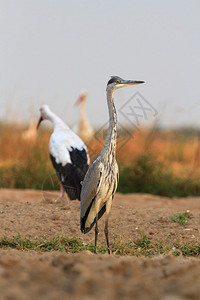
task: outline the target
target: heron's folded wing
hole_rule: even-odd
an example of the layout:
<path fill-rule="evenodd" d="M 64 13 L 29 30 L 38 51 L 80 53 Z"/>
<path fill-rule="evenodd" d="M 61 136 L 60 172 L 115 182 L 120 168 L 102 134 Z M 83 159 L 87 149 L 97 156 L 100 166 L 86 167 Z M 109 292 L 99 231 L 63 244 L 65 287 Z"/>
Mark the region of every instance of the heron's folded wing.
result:
<path fill-rule="evenodd" d="M 98 162 L 99 163 L 93 163 L 88 170 L 84 179 L 82 188 L 81 193 L 81 216 L 82 218 L 85 214 L 88 208 L 91 204 L 93 200 L 96 196 L 98 192 L 101 185 L 102 178 L 103 172 L 104 167 L 103 164 Z"/>

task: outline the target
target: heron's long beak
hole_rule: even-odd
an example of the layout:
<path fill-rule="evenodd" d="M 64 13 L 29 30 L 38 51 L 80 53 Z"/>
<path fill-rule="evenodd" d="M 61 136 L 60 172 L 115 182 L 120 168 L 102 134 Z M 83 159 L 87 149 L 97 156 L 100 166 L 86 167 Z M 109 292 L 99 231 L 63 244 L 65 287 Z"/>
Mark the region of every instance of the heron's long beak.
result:
<path fill-rule="evenodd" d="M 132 85 L 141 84 L 145 82 L 143 81 L 137 81 L 129 80 L 125 80 L 121 82 L 121 84 L 128 85 Z"/>
<path fill-rule="evenodd" d="M 38 122 L 36 129 L 38 129 L 40 125 L 40 124 L 43 120 L 43 117 L 41 116 Z"/>

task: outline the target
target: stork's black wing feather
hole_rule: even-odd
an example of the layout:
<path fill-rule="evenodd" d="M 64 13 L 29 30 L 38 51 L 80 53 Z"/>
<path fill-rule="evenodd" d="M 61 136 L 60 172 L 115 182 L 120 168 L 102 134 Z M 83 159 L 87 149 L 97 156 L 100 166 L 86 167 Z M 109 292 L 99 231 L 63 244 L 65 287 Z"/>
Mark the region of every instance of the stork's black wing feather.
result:
<path fill-rule="evenodd" d="M 57 175 L 65 190 L 71 200 L 79 199 L 80 201 L 80 196 L 82 185 L 82 183 L 89 166 L 87 162 L 87 154 L 85 150 L 71 149 L 73 150 L 69 151 L 71 160 L 72 163 L 67 163 L 64 167 L 61 163 L 57 163 L 54 157 L 50 153 L 50 157 L 55 170 Z"/>

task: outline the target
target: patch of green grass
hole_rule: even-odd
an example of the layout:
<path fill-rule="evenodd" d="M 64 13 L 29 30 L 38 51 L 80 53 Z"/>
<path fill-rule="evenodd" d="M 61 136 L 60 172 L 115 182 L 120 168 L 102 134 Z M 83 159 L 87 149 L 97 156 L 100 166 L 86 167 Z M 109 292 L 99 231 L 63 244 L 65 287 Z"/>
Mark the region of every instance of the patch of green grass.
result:
<path fill-rule="evenodd" d="M 189 213 L 185 212 L 181 213 L 179 213 L 174 215 L 174 216 L 171 217 L 172 221 L 179 224 L 184 226 L 190 217 Z"/>
<path fill-rule="evenodd" d="M 31 241 L 29 238 L 23 237 L 19 234 L 17 236 L 10 239 L 6 237 L 3 237 L 0 241 L 0 247 L 3 248 L 12 248 L 25 251 L 31 250 L 40 251 L 48 251 L 46 252 L 55 251 L 65 251 L 73 253 L 80 251 L 82 244 L 80 240 L 75 238 L 70 238 L 61 236 L 57 236 L 54 238 L 50 240 L 42 239 L 38 241 Z"/>
<path fill-rule="evenodd" d="M 176 242 L 172 248 L 168 246 L 167 242 L 153 242 L 145 235 L 141 235 L 141 238 L 134 241 L 124 242 L 121 240 L 116 241 L 112 241 L 110 245 L 110 249 L 112 254 L 121 256 L 125 255 L 134 256 L 146 256 L 151 257 L 162 254 L 164 255 L 171 254 L 175 256 L 182 254 L 184 256 L 200 256 L 200 243 L 184 243 L 186 244 Z M 94 253 L 94 244 L 90 243 L 84 245 L 81 240 L 77 238 L 71 238 L 63 236 L 57 236 L 50 240 L 42 239 L 34 241 L 28 238 L 22 237 L 19 233 L 16 237 L 10 238 L 4 237 L 0 239 L 0 248 L 9 250 L 12 249 L 16 249 L 22 251 L 28 251 L 32 250 L 40 252 L 48 252 L 57 251 L 71 253 L 76 253 L 80 252 L 84 250 L 88 250 Z M 107 253 L 107 247 L 104 241 L 98 244 L 97 253 Z"/>
<path fill-rule="evenodd" d="M 193 177 L 183 178 L 174 176 L 172 172 L 169 168 L 162 163 L 157 160 L 154 156 L 148 154 L 146 155 L 142 155 L 137 158 L 133 164 L 127 167 L 123 167 L 123 165 L 120 165 L 120 178 L 118 188 L 118 192 L 125 193 L 148 193 L 156 195 L 166 196 L 171 197 L 185 197 L 191 195 L 196 196 L 200 196 L 200 178 L 191 178 Z"/>

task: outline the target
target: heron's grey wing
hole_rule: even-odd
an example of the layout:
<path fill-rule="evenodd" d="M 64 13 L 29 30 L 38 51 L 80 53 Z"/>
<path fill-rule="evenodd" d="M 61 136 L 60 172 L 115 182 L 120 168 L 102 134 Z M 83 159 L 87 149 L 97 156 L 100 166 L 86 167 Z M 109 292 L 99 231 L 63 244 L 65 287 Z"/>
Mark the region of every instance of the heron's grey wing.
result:
<path fill-rule="evenodd" d="M 101 184 L 103 171 L 104 167 L 102 163 L 98 161 L 95 161 L 89 168 L 86 174 L 84 179 L 82 188 L 81 193 L 80 213 L 81 217 L 82 218 L 85 214 L 88 208 L 93 200 L 96 196 L 99 190 Z"/>
<path fill-rule="evenodd" d="M 112 198 L 113 198 L 117 189 L 118 184 L 119 180 L 119 171 L 117 162 L 115 160 L 115 181 L 114 188 L 112 194 Z"/>

